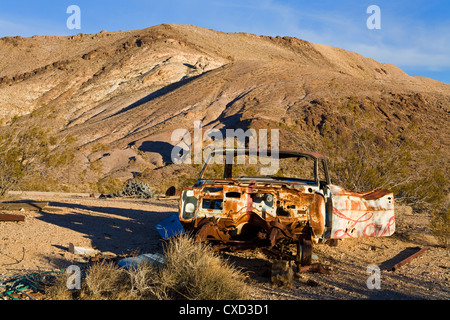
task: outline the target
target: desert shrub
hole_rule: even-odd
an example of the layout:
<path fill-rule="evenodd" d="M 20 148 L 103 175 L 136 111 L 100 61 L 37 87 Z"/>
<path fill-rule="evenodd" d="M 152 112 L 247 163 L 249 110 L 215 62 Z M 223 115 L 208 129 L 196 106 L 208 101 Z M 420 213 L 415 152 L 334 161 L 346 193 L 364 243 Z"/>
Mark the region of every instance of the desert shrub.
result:
<path fill-rule="evenodd" d="M 138 267 L 129 271 L 132 287 L 133 296 L 140 298 L 164 300 L 184 299 L 195 300 L 225 300 L 248 299 L 248 288 L 244 281 L 244 275 L 212 252 L 210 248 L 203 244 L 197 243 L 187 236 L 183 235 L 171 239 L 165 248 L 164 254 L 166 258 L 165 266 L 159 267 L 143 264 Z"/>
<path fill-rule="evenodd" d="M 47 288 L 45 293 L 47 298 L 53 300 L 70 300 L 72 299 L 72 295 L 70 293 L 67 288 L 67 282 L 69 277 L 69 273 L 61 273 L 61 274 L 57 276 L 54 282 L 48 287 Z"/>
<path fill-rule="evenodd" d="M 450 201 L 448 196 L 447 200 L 443 203 L 441 207 L 435 208 L 431 211 L 431 226 L 433 233 L 437 238 L 442 246 L 448 248 L 450 241 Z"/>
<path fill-rule="evenodd" d="M 130 286 L 129 278 L 126 270 L 118 268 L 112 263 L 104 263 L 93 264 L 88 268 L 80 296 L 79 298 L 85 300 L 121 300 L 130 298 L 129 290 Z"/>
<path fill-rule="evenodd" d="M 52 120 L 39 109 L 28 115 L 19 117 L 14 117 L 10 123 L 0 128 L 0 197 L 5 195 L 7 191 L 17 186 L 26 189 L 27 184 L 39 184 L 39 181 L 45 181 L 49 178 L 49 170 L 52 169 L 65 167 L 66 182 L 70 185 L 71 168 L 74 164 L 75 160 L 75 146 L 76 138 L 70 135 L 58 138 L 53 135 Z M 33 177 L 40 177 L 34 182 Z"/>
<path fill-rule="evenodd" d="M 0 132 L 0 197 L 4 196 L 6 192 L 18 184 L 25 177 L 35 170 L 35 164 L 40 161 L 44 161 L 48 158 L 50 151 L 50 144 L 48 131 L 37 125 L 30 127 L 12 126 L 6 128 L 2 128 Z"/>
<path fill-rule="evenodd" d="M 326 137 L 323 151 L 329 158 L 330 173 L 334 182 L 350 190 L 359 191 L 367 191 L 384 188 L 392 190 L 396 196 L 396 200 L 420 210 L 428 209 L 441 203 L 445 198 L 448 192 L 448 173 L 449 169 L 439 151 L 429 151 L 425 157 L 424 146 L 415 144 L 400 136 L 393 137 L 388 140 L 384 140 L 367 130 L 360 129 L 353 132 L 351 136 L 340 136 Z"/>
<path fill-rule="evenodd" d="M 157 295 L 173 299 L 219 300 L 248 299 L 248 288 L 244 281 L 245 278 L 243 274 L 218 256 L 208 247 L 204 244 L 196 243 L 186 235 L 182 235 L 171 239 L 165 249 L 165 255 L 167 259 L 165 266 L 159 270 L 159 283 Z"/>
<path fill-rule="evenodd" d="M 109 193 L 114 193 L 120 191 L 123 186 L 123 184 L 120 179 L 112 177 L 113 176 L 106 176 L 108 177 L 100 178 L 92 189 L 96 189 L 97 192 L 106 194 Z"/>
<path fill-rule="evenodd" d="M 139 300 L 143 299 L 172 300 L 178 299 L 221 300 L 248 299 L 249 295 L 249 288 L 245 282 L 245 275 L 214 253 L 210 248 L 203 244 L 196 243 L 189 237 L 184 235 L 170 239 L 163 250 L 167 261 L 162 265 L 141 263 L 139 266 L 128 269 L 119 268 L 114 263 L 99 263 L 91 265 L 86 271 L 86 275 L 81 284 L 81 289 L 77 293 L 77 299 L 88 300 L 117 300 L 130 299 Z M 67 294 L 67 274 L 62 274 L 48 292 L 49 298 L 57 300 L 72 299 L 73 295 Z"/>
<path fill-rule="evenodd" d="M 85 277 L 83 277 L 81 284 L 81 289 L 70 292 L 67 288 L 67 281 L 69 278 L 69 273 L 61 273 L 51 287 L 46 290 L 47 297 L 53 300 L 70 300 L 74 299 L 83 300 L 127 300 L 132 299 L 130 292 L 130 279 L 126 270 L 117 268 L 114 263 L 106 262 L 99 263 L 93 264 L 85 270 Z"/>

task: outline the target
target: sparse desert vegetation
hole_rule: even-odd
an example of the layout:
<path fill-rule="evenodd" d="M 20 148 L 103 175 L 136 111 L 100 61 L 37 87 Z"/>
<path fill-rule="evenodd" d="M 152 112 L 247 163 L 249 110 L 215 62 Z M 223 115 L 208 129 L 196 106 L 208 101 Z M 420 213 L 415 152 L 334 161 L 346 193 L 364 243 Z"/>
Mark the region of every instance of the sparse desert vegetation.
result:
<path fill-rule="evenodd" d="M 24 201 L 15 191 L 39 199 L 33 192 L 53 192 L 53 196 L 42 197 L 63 212 L 25 212 L 25 222 L 12 225 L 0 225 L 0 261 L 7 266 L 13 265 L 22 271 L 44 265 L 49 268 L 77 260 L 66 252 L 67 242 L 77 240 L 82 245 L 99 247 L 101 251 L 117 254 L 134 249 L 153 250 L 160 240 L 152 228 L 159 219 L 177 211 L 176 203 L 127 198 L 107 199 L 65 198 L 57 193 L 110 194 L 119 193 L 127 182 L 137 180 L 147 184 L 157 194 L 164 194 L 170 186 L 178 190 L 194 183 L 202 165 L 176 165 L 171 162 L 172 132 L 181 128 L 194 132 L 193 122 L 201 119 L 205 129 L 279 129 L 280 149 L 314 151 L 328 156 L 332 181 L 350 190 L 361 191 L 383 188 L 394 190 L 396 205 L 410 207 L 410 213 L 398 213 L 398 232 L 392 238 L 377 240 L 369 239 L 338 248 L 319 247 L 320 258 L 331 262 L 344 279 L 306 276 L 321 284 L 314 292 L 300 277 L 298 287 L 280 294 L 313 298 L 350 296 L 360 298 L 370 294 L 354 287 L 350 274 L 362 282 L 365 275 L 359 256 L 367 264 L 379 256 L 387 260 L 410 245 L 429 245 L 433 250 L 425 260 L 432 276 L 418 266 L 405 269 L 404 275 L 413 285 L 402 291 L 403 282 L 390 274 L 384 274 L 394 283 L 384 297 L 415 298 L 414 290 L 424 296 L 436 286 L 439 298 L 449 294 L 439 285 L 448 281 L 448 263 L 440 262 L 449 244 L 449 102 L 450 85 L 420 77 L 412 77 L 394 66 L 367 59 L 356 53 L 287 37 L 270 37 L 239 33 L 226 33 L 184 25 L 159 25 L 147 29 L 62 37 L 0 38 L 0 53 L 4 59 L 0 77 L 0 199 Z M 117 269 L 113 264 L 92 264 L 78 299 L 237 299 L 248 297 L 247 286 L 256 282 L 259 291 L 250 293 L 251 298 L 274 297 L 257 269 L 244 281 L 241 273 L 209 251 L 184 239 L 165 248 L 168 261 L 166 267 L 143 266 L 135 272 Z M 263 271 L 268 260 L 255 254 L 249 259 Z M 67 299 L 62 278 L 60 292 L 55 286 L 54 298 Z M 247 266 L 247 256 L 236 255 L 231 260 Z M 345 259 L 352 261 L 345 266 L 339 263 Z"/>
<path fill-rule="evenodd" d="M 62 274 L 47 294 L 53 299 L 59 300 L 66 299 L 99 300 L 144 299 L 171 300 L 175 299 L 190 300 L 244 300 L 249 299 L 249 289 L 245 281 L 245 275 L 220 257 L 204 244 L 196 243 L 185 234 L 171 239 L 165 244 L 164 256 L 166 260 L 164 265 L 142 263 L 137 266 L 127 269 L 121 268 L 110 262 L 92 264 L 86 271 L 86 275 L 83 280 L 81 289 L 70 294 L 67 289 L 67 283 L 68 275 Z"/>

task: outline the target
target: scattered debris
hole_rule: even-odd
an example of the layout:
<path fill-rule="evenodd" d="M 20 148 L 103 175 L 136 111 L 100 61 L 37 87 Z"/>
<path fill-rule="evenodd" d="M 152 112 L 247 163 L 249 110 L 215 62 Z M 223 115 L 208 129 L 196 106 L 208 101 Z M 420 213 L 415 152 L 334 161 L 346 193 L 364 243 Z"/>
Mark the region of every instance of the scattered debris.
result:
<path fill-rule="evenodd" d="M 153 264 L 162 265 L 165 263 L 166 259 L 164 256 L 158 253 L 154 253 L 156 254 L 143 254 L 136 257 L 132 257 L 126 258 L 123 259 L 118 261 L 118 265 L 126 269 L 134 268 L 138 267 L 141 263 Z"/>
<path fill-rule="evenodd" d="M 34 300 L 44 294 L 47 287 L 53 283 L 57 273 L 65 272 L 63 271 L 57 271 L 41 272 L 28 275 L 0 276 L 0 287 L 3 291 L 0 290 L 0 300 Z"/>
<path fill-rule="evenodd" d="M 104 261 L 108 261 L 117 262 L 117 260 L 124 258 L 125 256 L 115 254 L 115 253 L 107 251 L 108 252 L 100 252 L 94 256 L 92 256 L 89 258 L 89 262 L 92 263 L 100 262 Z"/>
<path fill-rule="evenodd" d="M 98 250 L 96 250 L 92 248 L 80 247 L 76 246 L 72 243 L 69 243 L 69 252 L 73 254 L 81 255 L 85 255 L 89 256 L 98 254 Z"/>
<path fill-rule="evenodd" d="M 309 271 L 322 274 L 329 274 L 330 270 L 320 263 L 313 263 L 313 264 L 305 266 L 302 266 L 298 267 L 297 271 L 300 272 L 307 272 Z"/>
<path fill-rule="evenodd" d="M 163 239 L 167 239 L 181 234 L 184 233 L 184 229 L 179 220 L 178 215 L 179 214 L 175 214 L 165 219 L 158 223 L 155 227 L 157 231 Z"/>

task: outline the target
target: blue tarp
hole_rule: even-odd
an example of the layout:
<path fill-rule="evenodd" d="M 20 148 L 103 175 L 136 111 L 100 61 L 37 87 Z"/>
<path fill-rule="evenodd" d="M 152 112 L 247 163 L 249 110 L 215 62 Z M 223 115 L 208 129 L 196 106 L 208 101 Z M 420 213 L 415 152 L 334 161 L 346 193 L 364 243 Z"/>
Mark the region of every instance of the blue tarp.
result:
<path fill-rule="evenodd" d="M 157 231 L 163 239 L 167 239 L 181 234 L 184 233 L 184 229 L 180 222 L 177 214 L 169 217 L 165 219 L 158 223 L 155 227 Z"/>

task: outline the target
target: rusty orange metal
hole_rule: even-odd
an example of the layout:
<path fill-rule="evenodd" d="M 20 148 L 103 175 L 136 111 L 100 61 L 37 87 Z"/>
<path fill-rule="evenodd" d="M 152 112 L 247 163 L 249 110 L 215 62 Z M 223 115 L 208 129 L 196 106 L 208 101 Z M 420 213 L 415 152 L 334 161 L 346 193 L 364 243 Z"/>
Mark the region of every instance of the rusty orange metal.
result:
<path fill-rule="evenodd" d="M 329 177 L 326 159 L 320 154 L 307 152 L 279 151 L 280 159 L 298 159 L 305 158 L 313 163 L 313 179 L 303 179 L 299 177 L 286 177 L 282 175 L 268 176 L 233 176 L 232 164 L 225 164 L 223 177 L 211 179 L 205 177 L 205 171 L 210 162 L 206 162 L 195 185 L 185 189 L 181 193 L 179 204 L 179 219 L 184 228 L 193 234 L 197 241 L 210 241 L 216 249 L 243 250 L 262 248 L 277 256 L 296 260 L 299 266 L 311 264 L 312 244 L 321 239 L 335 239 L 366 236 L 389 236 L 395 231 L 394 204 L 393 194 L 385 189 L 362 193 L 351 192 L 332 184 Z M 283 244 L 297 243 L 297 252 L 295 256 L 288 254 L 282 250 Z M 230 152 L 236 155 L 238 150 L 234 149 Z M 246 149 L 242 151 L 249 155 L 250 150 Z M 319 170 L 323 173 L 323 177 L 319 178 Z M 220 154 L 225 154 L 228 150 L 222 150 Z"/>

